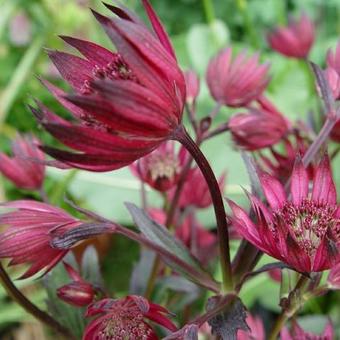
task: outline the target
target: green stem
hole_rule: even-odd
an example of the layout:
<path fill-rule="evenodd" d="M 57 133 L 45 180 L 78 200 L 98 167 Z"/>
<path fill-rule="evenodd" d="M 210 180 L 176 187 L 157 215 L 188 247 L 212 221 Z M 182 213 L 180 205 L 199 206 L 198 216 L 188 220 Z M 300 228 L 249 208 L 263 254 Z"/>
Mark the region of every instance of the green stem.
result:
<path fill-rule="evenodd" d="M 27 78 L 32 71 L 32 68 L 36 60 L 40 54 L 42 48 L 45 41 L 45 34 L 44 34 L 37 37 L 30 46 L 22 58 L 13 75 L 10 82 L 6 88 L 3 92 L 0 99 L 0 126 L 6 119 L 7 115 L 11 108 L 21 88 L 24 84 Z"/>
<path fill-rule="evenodd" d="M 204 11 L 206 18 L 208 24 L 210 24 L 214 22 L 215 18 L 214 6 L 212 2 L 212 0 L 202 0 Z"/>
<path fill-rule="evenodd" d="M 1 264 L 0 262 L 0 280 L 6 291 L 7 291 L 8 295 L 12 297 L 14 301 L 15 301 L 29 313 L 34 317 L 40 321 L 53 329 L 60 334 L 62 334 L 67 339 L 75 339 L 75 337 L 63 326 L 57 321 L 44 311 L 40 309 L 24 296 L 16 287 L 13 283 Z"/>
<path fill-rule="evenodd" d="M 207 183 L 211 196 L 213 202 L 217 225 L 219 245 L 220 255 L 220 261 L 223 279 L 223 291 L 226 292 L 233 290 L 232 272 L 231 265 L 229 244 L 228 225 L 224 205 L 219 186 L 215 176 L 207 160 L 197 145 L 189 135 L 183 126 L 179 126 L 174 135 L 174 139 L 180 142 L 190 153 L 195 160 L 203 175 Z"/>

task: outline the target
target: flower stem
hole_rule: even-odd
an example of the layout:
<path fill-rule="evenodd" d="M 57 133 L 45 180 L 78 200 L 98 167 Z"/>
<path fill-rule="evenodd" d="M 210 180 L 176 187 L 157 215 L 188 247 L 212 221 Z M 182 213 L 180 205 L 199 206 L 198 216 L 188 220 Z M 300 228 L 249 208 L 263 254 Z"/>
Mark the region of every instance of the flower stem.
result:
<path fill-rule="evenodd" d="M 223 201 L 218 183 L 214 174 L 207 160 L 195 142 L 194 142 L 185 129 L 184 126 L 180 126 L 176 131 L 173 138 L 181 143 L 190 153 L 195 160 L 201 171 L 208 185 L 214 207 L 217 225 L 219 244 L 220 256 L 220 260 L 223 278 L 223 290 L 226 292 L 233 290 L 232 272 L 231 267 L 229 243 L 228 226 Z"/>
<path fill-rule="evenodd" d="M 204 10 L 207 22 L 210 24 L 214 21 L 215 17 L 214 8 L 212 1 L 213 0 L 202 0 Z"/>
<path fill-rule="evenodd" d="M 277 340 L 277 337 L 280 331 L 284 325 L 288 318 L 288 317 L 285 313 L 281 313 L 277 320 L 276 321 L 273 328 L 270 333 L 268 340 Z"/>
<path fill-rule="evenodd" d="M 50 327 L 60 334 L 61 334 L 67 339 L 75 339 L 75 337 L 71 334 L 69 330 L 63 326 L 56 320 L 44 311 L 40 309 L 24 296 L 16 287 L 13 283 L 3 267 L 0 262 L 0 280 L 8 294 L 10 296 L 21 306 L 29 313 L 37 319 L 46 325 Z"/>

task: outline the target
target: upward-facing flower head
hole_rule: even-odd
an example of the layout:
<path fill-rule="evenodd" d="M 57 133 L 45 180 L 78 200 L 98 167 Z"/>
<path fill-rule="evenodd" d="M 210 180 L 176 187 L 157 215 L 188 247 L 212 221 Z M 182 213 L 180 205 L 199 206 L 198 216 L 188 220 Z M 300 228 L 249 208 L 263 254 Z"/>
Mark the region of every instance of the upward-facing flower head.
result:
<path fill-rule="evenodd" d="M 268 35 L 268 41 L 272 49 L 288 57 L 299 58 L 305 58 L 307 57 L 312 46 L 315 38 L 314 26 L 312 22 L 307 15 L 303 14 L 299 20 L 290 20 L 288 27 L 277 27 L 273 32 Z"/>
<path fill-rule="evenodd" d="M 75 153 L 48 147 L 43 148 L 47 153 L 70 166 L 95 171 L 106 171 L 116 169 L 127 165 L 158 147 L 163 141 L 170 139 L 181 121 L 186 89 L 184 77 L 177 64 L 176 58 L 169 39 L 156 15 L 147 0 L 142 0 L 154 30 L 154 34 L 128 9 L 107 5 L 118 17 L 112 19 L 93 12 L 118 50 L 115 53 L 93 43 L 69 37 L 62 37 L 68 44 L 80 51 L 84 58 L 57 51 L 50 51 L 49 55 L 61 74 L 74 89 L 75 94 L 69 95 L 44 80 L 44 83 L 61 104 L 71 112 L 76 121 L 71 123 L 54 114 L 40 103 L 38 110 L 33 109 L 40 122 L 50 133 L 64 144 L 81 153 Z"/>
<path fill-rule="evenodd" d="M 258 55 L 247 58 L 246 53 L 243 52 L 238 55 L 232 60 L 232 48 L 228 48 L 223 50 L 215 57 L 209 63 L 206 77 L 209 89 L 211 94 L 216 101 L 222 104 L 232 107 L 240 107 L 248 105 L 252 101 L 257 99 L 262 93 L 266 87 L 269 81 L 268 73 L 269 65 L 267 64 L 259 64 Z"/>
<path fill-rule="evenodd" d="M 33 190 L 41 188 L 44 179 L 45 167 L 42 163 L 44 160 L 44 154 L 39 149 L 37 145 L 39 141 L 35 138 L 30 136 L 18 136 L 12 143 L 13 158 L 9 158 L 6 154 L 0 152 L 0 171 L 3 175 L 14 183 L 18 188 L 29 189 L 33 189 Z"/>
<path fill-rule="evenodd" d="M 81 221 L 74 218 L 62 210 L 44 203 L 26 200 L 20 200 L 3 204 L 4 208 L 17 209 L 0 215 L 0 225 L 10 226 L 6 231 L 0 234 L 0 258 L 11 258 L 10 265 L 15 265 L 27 263 L 30 267 L 21 278 L 26 278 L 32 276 L 42 270 L 46 273 L 54 267 L 67 253 L 69 249 L 57 249 L 52 247 L 50 243 L 52 239 L 51 233 L 58 234 L 70 230 L 82 224 Z"/>
<path fill-rule="evenodd" d="M 152 303 L 140 296 L 131 295 L 124 298 L 118 299 L 104 299 L 93 304 L 88 307 L 86 317 L 97 316 L 94 320 L 89 323 L 83 335 L 83 340 L 91 340 L 96 339 L 100 340 L 137 339 L 154 340 L 158 339 L 157 335 L 150 325 L 144 319 L 148 319 L 174 332 L 178 328 L 166 317 L 169 313 L 166 309 L 159 305 Z"/>
<path fill-rule="evenodd" d="M 182 148 L 177 152 L 175 149 L 174 141 L 169 141 L 164 143 L 156 150 L 137 161 L 130 166 L 131 171 L 144 182 L 148 184 L 155 189 L 162 192 L 169 190 L 179 181 L 180 174 L 188 155 L 186 149 Z"/>
<path fill-rule="evenodd" d="M 233 212 L 233 222 L 239 233 L 250 242 L 264 252 L 286 263 L 299 272 L 317 272 L 329 269 L 340 260 L 339 250 L 340 244 L 340 209 L 337 205 L 336 189 L 333 181 L 328 158 L 324 157 L 316 169 L 311 194 L 309 190 L 309 176 L 301 161 L 297 159 L 292 175 L 291 182 L 290 199 L 286 194 L 282 185 L 278 180 L 267 174 L 260 175 L 262 187 L 269 205 L 269 209 L 255 196 L 250 195 L 252 206 L 257 218 L 256 225 L 252 222 L 245 211 L 230 200 L 230 205 Z"/>

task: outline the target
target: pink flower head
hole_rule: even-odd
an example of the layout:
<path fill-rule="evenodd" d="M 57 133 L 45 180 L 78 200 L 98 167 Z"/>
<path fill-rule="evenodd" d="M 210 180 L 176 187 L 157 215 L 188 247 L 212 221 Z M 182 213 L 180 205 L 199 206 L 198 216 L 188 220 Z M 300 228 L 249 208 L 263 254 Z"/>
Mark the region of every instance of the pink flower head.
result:
<path fill-rule="evenodd" d="M 234 141 L 241 148 L 252 151 L 271 146 L 279 142 L 287 132 L 289 128 L 289 124 L 282 114 L 271 104 L 262 97 L 259 101 L 261 108 L 257 109 L 253 108 L 249 109 L 248 113 L 240 113 L 233 116 L 229 121 L 228 125 Z"/>
<path fill-rule="evenodd" d="M 189 70 L 184 73 L 186 85 L 186 100 L 188 104 L 195 104 L 196 100 L 197 97 L 200 91 L 200 81 L 198 76 L 193 70 Z"/>
<path fill-rule="evenodd" d="M 331 268 L 327 281 L 331 289 L 340 289 L 340 263 L 337 264 Z"/>
<path fill-rule="evenodd" d="M 299 155 L 303 156 L 307 150 L 310 144 L 310 140 L 305 136 L 301 135 L 299 132 L 295 131 L 289 136 L 290 138 L 287 136 L 283 138 L 283 145 L 284 151 L 280 152 L 272 148 L 270 149 L 271 153 L 271 158 L 266 155 L 262 153 L 259 153 L 259 163 L 263 169 L 269 173 L 273 176 L 277 178 L 284 184 L 289 178 L 297 156 Z M 314 177 L 315 170 L 315 166 L 311 163 L 307 168 L 310 180 Z"/>
<path fill-rule="evenodd" d="M 140 159 L 131 165 L 130 168 L 133 174 L 140 178 L 144 182 L 148 184 L 156 190 L 163 192 L 168 190 L 177 184 L 183 167 L 187 158 L 187 152 L 185 148 L 181 147 L 178 153 L 175 149 L 175 141 L 167 141 L 161 145 L 158 149 Z"/>
<path fill-rule="evenodd" d="M 277 27 L 273 32 L 269 34 L 267 38 L 271 48 L 283 55 L 289 57 L 295 58 L 302 59 L 307 57 L 312 46 L 315 38 L 315 33 L 314 24 L 306 14 L 303 14 L 299 20 L 290 20 L 288 27 Z"/>
<path fill-rule="evenodd" d="M 82 340 L 104 339 L 108 340 L 125 339 L 135 339 L 156 340 L 158 337 L 150 325 L 145 319 L 152 321 L 174 332 L 177 328 L 168 318 L 169 312 L 161 306 L 150 302 L 141 296 L 130 295 L 124 298 L 118 299 L 104 299 L 94 303 L 89 306 L 86 313 L 86 317 L 98 316 L 90 322 L 86 328 Z"/>
<path fill-rule="evenodd" d="M 233 213 L 233 224 L 242 236 L 262 251 L 287 264 L 297 271 L 304 273 L 317 272 L 329 269 L 340 260 L 338 249 L 340 245 L 340 209 L 337 205 L 336 189 L 333 181 L 328 157 L 326 155 L 319 164 L 314 177 L 312 189 L 309 193 L 309 176 L 300 159 L 296 160 L 291 179 L 290 199 L 286 194 L 282 184 L 275 178 L 265 173 L 260 175 L 261 185 L 269 205 L 268 209 L 257 197 L 249 194 L 250 200 L 257 219 L 256 225 L 244 210 L 230 200 L 230 206 Z"/>
<path fill-rule="evenodd" d="M 72 282 L 61 287 L 57 289 L 57 296 L 62 300 L 69 304 L 79 307 L 85 306 L 89 305 L 93 301 L 95 294 L 95 290 L 93 286 L 89 283 L 84 280 L 77 271 L 68 264 L 64 262 L 65 269 L 67 270 L 69 276 L 72 280 Z"/>
<path fill-rule="evenodd" d="M 216 101 L 222 104 L 232 107 L 240 107 L 248 105 L 251 101 L 255 100 L 260 96 L 267 86 L 269 81 L 268 73 L 269 65 L 267 64 L 259 64 L 259 56 L 257 55 L 247 58 L 246 53 L 243 52 L 238 55 L 232 60 L 232 48 L 228 48 L 223 50 L 215 57 L 209 63 L 206 77 L 209 89 L 211 94 Z"/>
<path fill-rule="evenodd" d="M 237 340 L 265 340 L 266 338 L 265 336 L 265 332 L 262 320 L 259 317 L 248 314 L 246 321 L 248 326 L 249 326 L 250 330 L 249 332 L 241 330 L 238 331 L 237 336 Z"/>
<path fill-rule="evenodd" d="M 109 18 L 93 12 L 118 50 L 115 53 L 93 43 L 69 37 L 63 37 L 64 41 L 79 51 L 84 58 L 58 51 L 50 51 L 49 56 L 63 77 L 73 88 L 76 93 L 69 95 L 46 81 L 42 81 L 60 103 L 71 112 L 75 119 L 72 123 L 56 115 L 38 102 L 39 109 L 31 109 L 44 128 L 65 145 L 79 152 L 71 152 L 44 146 L 43 150 L 59 161 L 72 167 L 95 171 L 109 171 L 126 166 L 157 148 L 164 141 L 172 138 L 174 132 L 181 122 L 186 93 L 186 86 L 184 76 L 178 65 L 169 39 L 158 18 L 147 0 L 142 0 L 143 4 L 151 22 L 154 32 L 150 32 L 137 16 L 126 8 L 106 5 L 118 17 Z"/>
<path fill-rule="evenodd" d="M 304 331 L 298 324 L 297 322 L 293 322 L 291 330 L 288 330 L 288 328 L 284 327 L 281 332 L 280 337 L 281 340 L 295 340 L 299 339 L 304 340 L 334 340 L 335 338 L 334 329 L 332 323 L 329 321 L 326 325 L 322 334 L 319 335 Z"/>
<path fill-rule="evenodd" d="M 26 264 L 30 264 L 30 268 L 21 276 L 21 279 L 30 277 L 42 270 L 44 270 L 43 274 L 45 274 L 53 268 L 67 253 L 69 249 L 56 249 L 51 246 L 52 234 L 65 232 L 83 224 L 62 210 L 44 203 L 26 200 L 20 200 L 2 204 L 4 208 L 17 209 L 0 215 L 0 225 L 10 226 L 6 231 L 0 234 L 0 258 L 11 258 L 10 265 Z"/>
<path fill-rule="evenodd" d="M 0 171 L 4 176 L 10 180 L 19 188 L 35 190 L 41 188 L 44 179 L 45 171 L 45 166 L 43 165 L 44 155 L 39 149 L 37 145 L 39 142 L 34 136 L 18 136 L 12 143 L 13 158 L 9 158 L 5 153 L 0 153 Z"/>
<path fill-rule="evenodd" d="M 182 190 L 179 201 L 179 207 L 184 208 L 190 206 L 203 209 L 209 207 L 212 203 L 212 201 L 208 186 L 199 168 L 196 167 L 190 170 L 185 183 Z M 222 193 L 224 189 L 225 183 L 225 173 L 219 179 L 219 186 Z M 171 200 L 175 192 L 175 188 L 168 192 Z"/>

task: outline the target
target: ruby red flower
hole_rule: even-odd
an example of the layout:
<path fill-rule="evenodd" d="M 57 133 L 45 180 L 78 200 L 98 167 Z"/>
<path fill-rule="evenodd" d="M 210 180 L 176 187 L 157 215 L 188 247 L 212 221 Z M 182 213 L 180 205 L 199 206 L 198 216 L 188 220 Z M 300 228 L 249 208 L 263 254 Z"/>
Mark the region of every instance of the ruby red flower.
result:
<path fill-rule="evenodd" d="M 247 113 L 239 113 L 233 116 L 229 121 L 228 126 L 232 135 L 234 142 L 240 147 L 247 150 L 252 151 L 271 146 L 279 142 L 287 132 L 289 128 L 288 122 L 285 118 L 273 105 L 263 98 L 259 98 L 260 109 L 250 108 Z"/>
<path fill-rule="evenodd" d="M 43 270 L 44 275 L 53 268 L 67 253 L 69 249 L 56 249 L 51 246 L 52 234 L 62 233 L 81 225 L 80 221 L 74 218 L 62 210 L 44 203 L 26 200 L 20 200 L 2 204 L 3 207 L 16 210 L 1 214 L 0 217 L 0 225 L 10 226 L 6 231 L 0 234 L 0 258 L 11 258 L 10 265 L 26 264 L 30 264 L 30 268 L 20 277 L 27 278 Z"/>
<path fill-rule="evenodd" d="M 297 20 L 290 20 L 290 21 L 287 27 L 277 27 L 272 33 L 268 34 L 267 40 L 272 49 L 287 57 L 297 58 L 302 59 L 307 57 L 314 42 L 315 38 L 315 31 L 314 24 L 306 14 L 304 14 Z"/>
<path fill-rule="evenodd" d="M 125 8 L 107 5 L 110 10 L 119 17 L 110 19 L 95 12 L 93 13 L 117 48 L 117 54 L 93 43 L 69 37 L 62 37 L 67 43 L 78 50 L 85 58 L 57 51 L 50 51 L 49 56 L 61 74 L 74 89 L 75 94 L 68 95 L 48 82 L 42 81 L 61 104 L 72 113 L 76 121 L 71 123 L 54 114 L 41 104 L 33 111 L 43 126 L 57 139 L 78 153 L 61 150 L 44 146 L 43 150 L 58 160 L 72 167 L 95 171 L 109 171 L 125 166 L 156 149 L 164 141 L 170 139 L 181 121 L 186 92 L 184 76 L 178 66 L 170 41 L 154 11 L 147 0 L 142 1 L 151 22 L 155 34 L 149 31 L 139 18 Z"/>
<path fill-rule="evenodd" d="M 69 276 L 72 280 L 72 282 L 61 287 L 57 289 L 57 295 L 60 299 L 69 304 L 79 307 L 85 306 L 89 305 L 93 301 L 95 294 L 95 289 L 92 284 L 86 282 L 74 268 L 68 264 L 64 262 L 65 268 Z"/>
<path fill-rule="evenodd" d="M 161 306 L 150 302 L 146 299 L 140 296 L 131 295 L 124 298 L 118 299 L 104 299 L 94 303 L 89 306 L 86 313 L 86 317 L 98 316 L 90 322 L 86 328 L 83 336 L 83 340 L 103 339 L 109 340 L 124 339 L 138 339 L 155 340 L 159 338 L 149 323 L 146 322 L 145 319 L 152 321 L 174 332 L 178 328 L 168 319 L 169 312 Z"/>
<path fill-rule="evenodd" d="M 269 81 L 268 73 L 269 65 L 267 64 L 259 64 L 259 56 L 257 55 L 247 58 L 246 53 L 243 52 L 238 55 L 232 60 L 232 48 L 228 48 L 223 50 L 215 57 L 209 63 L 206 77 L 208 86 L 211 94 L 216 101 L 224 105 L 232 107 L 240 107 L 248 105 L 251 101 L 255 100 L 260 96 L 267 86 Z"/>
<path fill-rule="evenodd" d="M 40 189 L 44 181 L 45 167 L 43 164 L 44 158 L 44 154 L 39 149 L 37 145 L 39 142 L 34 136 L 18 136 L 12 143 L 13 158 L 11 158 L 5 154 L 0 152 L 0 172 L 11 181 L 19 188 L 33 190 Z"/>
<path fill-rule="evenodd" d="M 293 322 L 291 330 L 288 330 L 288 328 L 284 327 L 281 332 L 280 337 L 281 340 L 295 340 L 299 339 L 304 340 L 304 339 L 313 340 L 333 340 L 335 335 L 334 333 L 334 329 L 332 323 L 329 321 L 326 325 L 322 333 L 323 334 L 315 334 L 308 332 L 304 331 L 299 325 L 297 322 Z"/>
<path fill-rule="evenodd" d="M 175 150 L 175 141 L 167 141 L 161 145 L 158 149 L 138 160 L 130 166 L 132 173 L 138 177 L 144 182 L 148 184 L 153 188 L 161 192 L 167 191 L 177 184 L 180 177 L 181 171 L 186 162 L 188 154 L 185 148 L 181 147 L 179 151 Z"/>
<path fill-rule="evenodd" d="M 212 201 L 208 186 L 199 168 L 195 167 L 190 170 L 181 192 L 178 204 L 181 208 L 185 208 L 191 206 L 203 209 L 209 207 L 212 203 Z M 218 181 L 221 192 L 223 193 L 225 184 L 225 174 L 220 176 Z M 168 192 L 169 199 L 172 199 L 175 193 L 175 188 L 174 188 Z"/>
<path fill-rule="evenodd" d="M 323 271 L 333 267 L 340 259 L 339 249 L 340 243 L 340 209 L 337 205 L 336 189 L 333 181 L 328 157 L 325 156 L 317 167 L 313 182 L 313 188 L 309 194 L 309 179 L 307 171 L 302 164 L 301 160 L 297 160 L 292 174 L 291 185 L 291 199 L 288 198 L 282 185 L 277 179 L 265 173 L 260 175 L 261 185 L 269 205 L 269 209 L 256 197 L 249 193 L 250 200 L 257 219 L 256 225 L 249 217 L 247 213 L 233 202 L 229 200 L 233 215 L 232 219 L 235 227 L 242 236 L 261 250 L 271 256 L 280 260 L 300 272 L 306 273 Z"/>
<path fill-rule="evenodd" d="M 246 322 L 250 330 L 248 332 L 240 329 L 237 333 L 237 340 L 264 340 L 266 339 L 265 332 L 262 320 L 259 317 L 248 314 L 247 317 Z"/>

